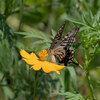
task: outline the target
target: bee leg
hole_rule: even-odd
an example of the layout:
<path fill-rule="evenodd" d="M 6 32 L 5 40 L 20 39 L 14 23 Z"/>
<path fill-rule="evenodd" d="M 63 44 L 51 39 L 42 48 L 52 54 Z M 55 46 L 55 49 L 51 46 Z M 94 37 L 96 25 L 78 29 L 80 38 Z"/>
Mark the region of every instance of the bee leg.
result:
<path fill-rule="evenodd" d="M 67 66 L 67 63 L 65 61 L 64 66 Z"/>
<path fill-rule="evenodd" d="M 55 57 L 53 56 L 51 56 L 51 61 L 52 63 L 56 63 Z"/>
<path fill-rule="evenodd" d="M 72 60 L 71 60 L 73 64 L 75 64 L 77 67 L 79 64 Z"/>

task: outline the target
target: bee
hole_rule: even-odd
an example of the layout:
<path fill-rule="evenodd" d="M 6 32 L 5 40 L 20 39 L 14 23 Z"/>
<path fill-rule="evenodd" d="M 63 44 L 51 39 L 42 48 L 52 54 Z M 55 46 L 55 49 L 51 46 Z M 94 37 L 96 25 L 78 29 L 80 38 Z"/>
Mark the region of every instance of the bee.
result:
<path fill-rule="evenodd" d="M 48 50 L 48 54 L 50 55 L 51 61 L 51 62 L 56 63 L 55 57 L 58 59 L 59 63 L 64 63 L 65 66 L 67 66 L 67 64 L 73 63 L 77 65 L 79 65 L 77 63 L 73 61 L 73 53 L 74 55 L 73 49 L 72 51 L 70 47 L 72 46 L 72 45 L 75 37 L 79 30 L 79 27 L 73 29 L 66 34 L 62 37 L 62 35 L 64 28 L 66 24 L 66 21 L 64 21 L 64 22 L 61 26 L 54 38 L 49 49 Z"/>

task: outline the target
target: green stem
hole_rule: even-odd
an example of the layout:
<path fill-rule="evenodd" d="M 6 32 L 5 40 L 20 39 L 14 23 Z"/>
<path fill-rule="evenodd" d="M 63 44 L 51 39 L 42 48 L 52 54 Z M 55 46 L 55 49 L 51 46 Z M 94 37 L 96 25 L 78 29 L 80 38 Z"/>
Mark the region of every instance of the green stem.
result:
<path fill-rule="evenodd" d="M 84 68 L 84 69 L 86 76 L 86 77 L 90 91 L 92 98 L 92 100 L 97 100 L 95 94 L 94 95 L 94 90 L 93 86 L 91 82 L 91 77 L 90 77 L 88 69 L 87 68 L 89 67 Z"/>
<path fill-rule="evenodd" d="M 84 72 L 85 70 L 86 77 L 90 91 L 92 98 L 92 100 L 97 100 L 95 94 L 94 95 L 94 90 L 93 86 L 91 82 L 91 78 L 89 74 L 88 66 L 90 62 L 90 60 L 88 60 L 87 55 L 86 53 L 85 56 L 85 66 L 83 68 Z"/>
<path fill-rule="evenodd" d="M 10 83 L 9 85 L 7 84 L 0 84 L 0 86 L 10 86 Z"/>
<path fill-rule="evenodd" d="M 34 100 L 35 100 L 36 92 L 38 79 L 39 75 L 39 71 L 38 70 L 36 77 L 35 83 L 34 86 L 33 99 Z"/>
<path fill-rule="evenodd" d="M 0 84 L 2 82 L 5 76 L 5 72 L 1 80 L 0 79 Z"/>
<path fill-rule="evenodd" d="M 92 98 L 94 99 L 92 100 L 97 100 L 95 94 L 94 96 L 94 92 L 93 85 L 91 83 L 91 79 L 89 73 L 89 71 L 88 70 L 84 71 L 86 72 L 86 76 L 88 83 L 91 94 Z"/>

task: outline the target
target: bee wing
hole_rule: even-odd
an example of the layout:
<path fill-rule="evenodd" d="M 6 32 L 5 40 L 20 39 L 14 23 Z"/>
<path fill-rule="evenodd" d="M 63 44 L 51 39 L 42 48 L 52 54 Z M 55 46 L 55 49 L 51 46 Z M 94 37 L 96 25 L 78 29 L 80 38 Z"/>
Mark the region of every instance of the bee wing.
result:
<path fill-rule="evenodd" d="M 70 47 L 72 44 L 75 37 L 79 30 L 79 28 L 74 28 L 76 29 L 73 29 L 70 31 L 62 38 L 61 39 L 55 46 L 55 50 L 57 47 L 63 48 L 67 48 L 65 47 L 69 48 L 70 48 Z"/>
<path fill-rule="evenodd" d="M 64 22 L 61 26 L 53 40 L 51 44 L 50 49 L 53 49 L 59 40 L 61 39 L 62 33 L 64 29 L 66 22 L 65 20 Z"/>
<path fill-rule="evenodd" d="M 54 55 L 58 60 L 59 62 L 62 61 L 63 58 L 65 58 L 66 54 L 64 49 L 62 48 L 56 48 L 58 49 L 54 49 Z"/>

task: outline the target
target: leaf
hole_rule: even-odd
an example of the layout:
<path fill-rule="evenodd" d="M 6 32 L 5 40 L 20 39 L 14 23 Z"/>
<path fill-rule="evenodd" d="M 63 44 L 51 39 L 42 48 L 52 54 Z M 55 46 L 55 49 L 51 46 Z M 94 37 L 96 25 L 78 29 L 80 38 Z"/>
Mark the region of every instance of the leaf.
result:
<path fill-rule="evenodd" d="M 76 93 L 67 92 L 63 92 L 61 93 L 55 93 L 55 94 L 64 96 L 66 99 L 67 100 L 86 100 L 80 95 L 82 94 Z"/>
<path fill-rule="evenodd" d="M 22 35 L 26 35 L 23 37 L 28 38 L 36 38 L 43 39 L 43 37 L 41 37 L 41 35 L 35 33 L 29 32 L 31 33 L 23 32 L 17 32 L 15 33 Z"/>
<path fill-rule="evenodd" d="M 12 99 L 14 97 L 14 93 L 9 87 L 5 86 L 4 88 L 3 86 L 3 90 L 6 97 Z"/>
<path fill-rule="evenodd" d="M 67 92 L 65 97 L 66 99 L 67 100 L 86 100 L 79 94 L 75 94 L 68 92 Z"/>
<path fill-rule="evenodd" d="M 20 12 L 19 10 L 20 14 L 19 12 L 20 16 L 19 15 L 20 18 L 19 29 L 20 29 L 22 21 L 23 14 L 24 10 L 24 5 L 23 0 L 20 0 L 19 5 L 20 3 Z"/>
<path fill-rule="evenodd" d="M 38 5 L 46 2 L 46 0 L 25 0 L 25 3 L 28 5 Z"/>
<path fill-rule="evenodd" d="M 83 14 L 82 18 L 84 23 L 88 26 L 93 28 L 91 24 L 91 23 L 88 22 L 87 18 L 88 17 Z"/>
<path fill-rule="evenodd" d="M 38 44 L 42 44 L 46 42 L 42 40 L 38 40 L 32 43 L 34 44 L 32 45 L 36 44 L 34 45 Z"/>
<path fill-rule="evenodd" d="M 66 18 L 66 20 L 70 21 L 70 22 L 82 25 L 86 26 L 86 24 L 82 23 L 84 22 L 79 21 L 74 18 L 72 18 L 72 17 L 67 15 Z"/>
<path fill-rule="evenodd" d="M 73 43 L 73 45 L 72 45 L 74 49 L 76 49 L 82 44 L 80 43 L 76 43 L 78 44 Z"/>
<path fill-rule="evenodd" d="M 72 18 L 72 17 L 67 15 L 66 18 L 66 20 L 70 21 L 70 22 L 82 25 L 90 28 L 91 29 L 96 30 L 92 27 L 91 23 L 88 22 L 85 17 L 87 16 L 83 15 L 81 19 L 83 19 L 81 21 L 74 19 L 76 18 Z"/>
<path fill-rule="evenodd" d="M 68 70 L 65 70 L 64 75 L 64 88 L 66 92 L 69 91 L 70 87 L 70 74 Z"/>
<path fill-rule="evenodd" d="M 95 68 L 100 68 L 100 66 L 99 66 Z"/>
<path fill-rule="evenodd" d="M 52 29 L 52 37 L 50 38 L 54 38 L 56 34 L 56 31 Z"/>
<path fill-rule="evenodd" d="M 77 91 L 77 81 L 75 69 L 71 66 L 66 68 L 69 70 L 67 71 L 69 71 L 72 83 L 72 85 L 75 91 Z M 66 77 L 67 77 L 67 76 L 66 75 Z"/>
<path fill-rule="evenodd" d="M 48 45 L 50 42 L 51 44 L 51 42 L 50 38 L 46 35 L 46 33 L 39 31 L 36 32 L 38 33 L 32 32 L 28 32 L 30 33 L 24 32 L 16 32 L 16 34 L 24 35 L 24 38 L 31 38 L 42 39 L 40 40 L 35 40 L 37 41 L 32 44 L 44 44 Z"/>
<path fill-rule="evenodd" d="M 0 40 L 7 39 L 11 47 L 12 47 L 12 37 L 13 35 L 11 31 L 10 32 L 10 28 L 6 22 L 6 21 L 3 15 L 1 13 L 0 16 L 0 33 L 1 37 L 0 35 Z"/>
<path fill-rule="evenodd" d="M 97 84 L 99 84 L 95 87 L 100 87 L 100 81 L 97 81 Z"/>
<path fill-rule="evenodd" d="M 7 68 L 10 68 L 12 66 L 13 62 L 13 58 L 11 50 L 7 40 L 5 40 L 1 42 L 0 45 L 0 65 L 1 65 L 0 69 L 5 70 L 5 71 L 9 69 Z"/>
<path fill-rule="evenodd" d="M 39 31 L 35 31 L 37 32 L 30 31 L 32 32 L 27 33 L 29 32 L 14 32 L 17 34 L 24 35 L 25 38 L 36 38 L 45 40 L 50 41 L 49 37 L 46 35 L 46 33 Z"/>

